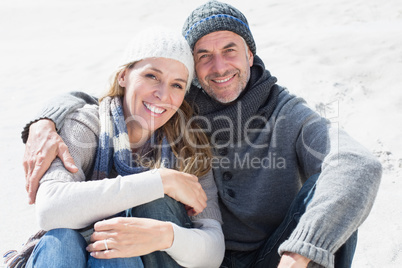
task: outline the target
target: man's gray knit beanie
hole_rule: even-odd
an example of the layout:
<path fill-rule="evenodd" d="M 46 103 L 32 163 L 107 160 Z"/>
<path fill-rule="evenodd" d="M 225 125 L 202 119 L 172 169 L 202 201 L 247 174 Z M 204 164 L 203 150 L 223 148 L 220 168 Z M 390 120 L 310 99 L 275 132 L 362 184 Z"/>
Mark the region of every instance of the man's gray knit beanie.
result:
<path fill-rule="evenodd" d="M 249 48 L 254 55 L 256 54 L 256 46 L 246 18 L 238 9 L 228 4 L 217 1 L 210 1 L 205 4 L 197 8 L 189 15 L 184 24 L 182 31 L 183 36 L 184 36 L 193 51 L 196 42 L 204 36 L 210 33 L 218 31 L 231 31 L 243 37 Z"/>

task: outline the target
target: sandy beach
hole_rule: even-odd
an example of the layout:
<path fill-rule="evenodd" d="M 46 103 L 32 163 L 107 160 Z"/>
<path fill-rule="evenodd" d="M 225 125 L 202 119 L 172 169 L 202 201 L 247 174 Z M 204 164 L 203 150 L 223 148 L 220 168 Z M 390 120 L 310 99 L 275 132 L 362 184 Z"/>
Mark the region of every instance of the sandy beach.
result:
<path fill-rule="evenodd" d="M 226 0 L 242 11 L 247 17 L 257 45 L 257 54 L 263 59 L 268 70 L 278 78 L 278 84 L 287 87 L 290 92 L 305 98 L 309 104 L 333 123 L 340 127 L 378 156 L 383 165 L 382 183 L 372 212 L 359 230 L 359 239 L 353 267 L 402 267 L 402 87 L 402 1 L 392 0 L 380 2 L 372 0 L 331 0 L 290 1 L 258 0 L 254 1 Z M 2 112 L 0 116 L 0 201 L 0 250 L 2 254 L 9 249 L 17 249 L 38 229 L 35 218 L 35 207 L 28 205 L 22 161 L 24 149 L 20 136 L 21 130 L 50 98 L 64 92 L 81 90 L 96 95 L 101 94 L 127 43 L 134 34 L 146 26 L 162 25 L 180 30 L 187 15 L 204 1 L 164 0 L 144 1 L 105 1 L 18 0 L 0 2 L 0 90 L 1 94 L 0 105 Z"/>

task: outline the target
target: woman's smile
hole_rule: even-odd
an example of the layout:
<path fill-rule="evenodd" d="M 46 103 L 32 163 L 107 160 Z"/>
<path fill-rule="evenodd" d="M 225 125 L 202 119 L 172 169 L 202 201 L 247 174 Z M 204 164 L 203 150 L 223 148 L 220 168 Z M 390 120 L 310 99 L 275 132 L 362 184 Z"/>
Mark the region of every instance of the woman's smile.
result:
<path fill-rule="evenodd" d="M 146 108 L 147 109 L 151 112 L 155 114 L 159 115 L 165 112 L 167 110 L 160 107 L 154 105 L 150 103 L 143 101 L 143 103 Z"/>

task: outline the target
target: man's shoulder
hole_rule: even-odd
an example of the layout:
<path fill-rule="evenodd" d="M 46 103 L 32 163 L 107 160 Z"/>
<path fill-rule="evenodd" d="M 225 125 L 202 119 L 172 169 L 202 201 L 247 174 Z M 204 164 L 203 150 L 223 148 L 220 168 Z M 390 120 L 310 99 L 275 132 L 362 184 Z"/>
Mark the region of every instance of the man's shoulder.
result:
<path fill-rule="evenodd" d="M 96 135 L 99 131 L 100 127 L 99 114 L 99 106 L 96 104 L 86 104 L 82 107 L 77 109 L 73 112 L 66 116 L 66 124 L 68 120 L 69 121 L 72 121 L 80 124 L 87 128 L 91 129 Z"/>
<path fill-rule="evenodd" d="M 271 120 L 279 121 L 283 124 L 285 122 L 289 124 L 294 126 L 305 123 L 306 121 L 310 121 L 313 119 L 318 120 L 322 118 L 320 114 L 315 111 L 303 98 L 296 95 L 292 94 L 286 89 L 284 89 L 279 94 L 276 107 L 272 115 Z"/>
<path fill-rule="evenodd" d="M 277 100 L 276 111 L 282 113 L 288 113 L 294 111 L 295 109 L 299 109 L 306 105 L 306 103 L 304 99 L 300 97 L 290 93 L 287 88 L 281 87 L 281 89 Z"/>
<path fill-rule="evenodd" d="M 79 108 L 78 108 L 73 112 L 68 115 L 67 114 L 67 118 L 86 117 L 91 117 L 95 116 L 98 120 L 99 118 L 99 106 L 96 104 L 85 104 L 83 107 Z"/>

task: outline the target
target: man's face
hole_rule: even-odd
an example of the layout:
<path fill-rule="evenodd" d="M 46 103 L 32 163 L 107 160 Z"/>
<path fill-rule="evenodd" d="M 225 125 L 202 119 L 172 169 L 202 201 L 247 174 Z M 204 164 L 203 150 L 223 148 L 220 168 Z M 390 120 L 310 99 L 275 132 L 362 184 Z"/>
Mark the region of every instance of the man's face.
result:
<path fill-rule="evenodd" d="M 194 50 L 195 70 L 199 81 L 203 89 L 214 99 L 222 103 L 229 103 L 235 100 L 245 88 L 250 78 L 250 68 L 253 63 L 253 53 L 248 49 L 244 40 L 238 35 L 230 31 L 217 31 L 204 36 L 195 43 Z"/>

